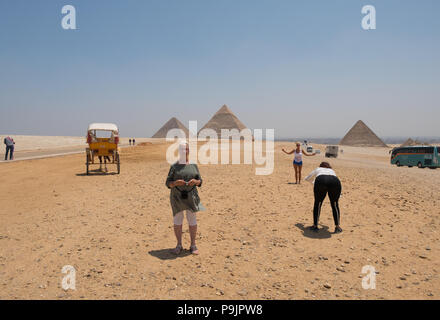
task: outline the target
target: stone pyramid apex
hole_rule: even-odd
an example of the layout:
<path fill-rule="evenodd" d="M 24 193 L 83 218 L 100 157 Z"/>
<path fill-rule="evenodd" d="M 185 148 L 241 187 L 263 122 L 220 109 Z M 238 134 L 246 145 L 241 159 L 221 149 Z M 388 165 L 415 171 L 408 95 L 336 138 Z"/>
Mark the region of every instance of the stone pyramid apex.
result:
<path fill-rule="evenodd" d="M 233 113 L 227 105 L 223 105 L 213 116 L 200 130 L 207 129 L 212 129 L 217 132 L 220 137 L 221 133 L 221 129 L 226 129 L 230 130 L 233 129 L 237 129 L 240 131 L 247 128 Z"/>
<path fill-rule="evenodd" d="M 347 133 L 339 143 L 340 145 L 357 146 L 370 146 L 387 147 L 387 145 L 367 126 L 362 120 L 358 120 L 355 124 Z"/>
<path fill-rule="evenodd" d="M 215 113 L 218 114 L 224 113 L 228 113 L 232 114 L 232 112 L 229 107 L 225 104 Z"/>

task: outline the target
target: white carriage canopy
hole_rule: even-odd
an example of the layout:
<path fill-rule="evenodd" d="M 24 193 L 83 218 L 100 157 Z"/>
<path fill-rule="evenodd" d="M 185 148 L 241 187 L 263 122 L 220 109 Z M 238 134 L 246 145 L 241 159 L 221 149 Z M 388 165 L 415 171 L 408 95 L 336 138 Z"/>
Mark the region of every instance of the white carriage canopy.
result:
<path fill-rule="evenodd" d="M 118 133 L 118 128 L 116 124 L 110 123 L 93 123 L 89 125 L 88 130 L 89 131 L 94 131 L 92 130 L 101 131 L 111 131 L 115 133 Z"/>

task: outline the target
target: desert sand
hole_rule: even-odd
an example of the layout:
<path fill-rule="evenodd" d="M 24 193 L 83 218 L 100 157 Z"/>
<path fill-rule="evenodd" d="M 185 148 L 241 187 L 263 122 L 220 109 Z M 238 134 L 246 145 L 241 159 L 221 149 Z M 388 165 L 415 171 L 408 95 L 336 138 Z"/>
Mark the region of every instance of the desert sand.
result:
<path fill-rule="evenodd" d="M 342 234 L 333 234 L 333 222 L 328 198 L 323 206 L 320 223 L 322 228 L 317 234 L 304 230 L 312 221 L 313 192 L 311 184 L 304 182 L 300 185 L 288 184 L 294 181 L 291 158 L 280 151 L 282 147 L 292 148 L 294 144 L 278 142 L 276 146 L 274 173 L 268 176 L 256 176 L 254 165 L 199 165 L 204 182 L 200 192 L 201 201 L 208 210 L 198 214 L 200 256 L 192 256 L 186 252 L 177 257 L 169 252 L 175 245 L 168 189 L 164 185 L 169 166 L 165 159 L 166 143 L 156 143 L 123 149 L 121 174 L 96 174 L 86 177 L 83 153 L 62 157 L 0 164 L 1 183 L 0 188 L 0 299 L 440 299 L 439 258 L 440 203 L 439 192 L 440 170 L 396 167 L 389 164 L 388 148 L 345 147 L 341 158 L 329 160 L 342 181 L 343 191 L 340 203 Z M 64 265 L 73 265 L 76 270 L 76 290 L 64 291 L 61 286 Z M 362 268 L 369 264 L 377 270 L 376 290 L 362 289 Z M 323 152 L 317 156 L 304 158 L 303 178 L 324 159 Z M 189 236 L 185 219 L 184 246 L 189 248 Z"/>

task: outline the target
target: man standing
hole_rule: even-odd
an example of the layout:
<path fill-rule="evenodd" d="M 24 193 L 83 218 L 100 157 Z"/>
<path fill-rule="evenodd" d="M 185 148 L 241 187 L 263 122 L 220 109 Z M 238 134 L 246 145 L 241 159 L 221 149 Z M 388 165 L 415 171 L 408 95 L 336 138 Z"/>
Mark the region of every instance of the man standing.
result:
<path fill-rule="evenodd" d="M 8 154 L 9 153 L 10 158 L 8 159 L 13 160 L 13 156 L 15 141 L 10 137 L 9 136 L 4 139 L 4 143 L 6 146 L 5 160 L 7 160 Z"/>

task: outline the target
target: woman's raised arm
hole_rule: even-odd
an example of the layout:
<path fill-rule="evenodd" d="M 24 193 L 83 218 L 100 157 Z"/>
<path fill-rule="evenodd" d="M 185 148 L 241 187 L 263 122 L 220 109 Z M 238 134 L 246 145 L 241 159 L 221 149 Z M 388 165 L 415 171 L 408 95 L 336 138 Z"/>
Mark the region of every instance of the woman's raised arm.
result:
<path fill-rule="evenodd" d="M 294 149 L 290 152 L 288 152 L 283 148 L 282 147 L 282 151 L 287 154 L 289 154 L 289 155 L 294 153 L 295 149 Z"/>
<path fill-rule="evenodd" d="M 308 154 L 303 148 L 302 153 L 307 156 L 312 156 L 316 155 L 316 153 Z"/>

